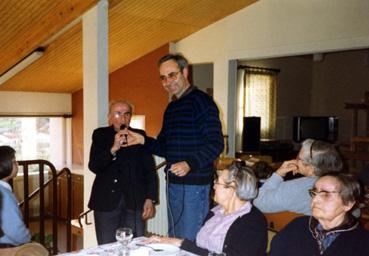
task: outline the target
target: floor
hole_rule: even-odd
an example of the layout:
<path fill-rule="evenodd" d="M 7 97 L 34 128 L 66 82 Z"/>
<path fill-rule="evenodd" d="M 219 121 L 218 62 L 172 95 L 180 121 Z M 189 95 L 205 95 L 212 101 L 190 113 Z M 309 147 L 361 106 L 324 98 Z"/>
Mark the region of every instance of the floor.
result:
<path fill-rule="evenodd" d="M 67 240 L 66 227 L 65 221 L 60 220 L 58 223 L 58 253 L 62 253 L 66 252 Z M 72 250 L 78 250 L 83 248 L 83 240 L 81 236 L 73 236 L 72 234 Z M 37 237 L 37 233 L 39 233 L 39 222 L 37 221 L 32 221 L 34 222 L 30 222 L 29 228 L 31 232 L 33 238 Z M 47 241 L 47 235 L 52 233 L 52 221 L 50 220 L 46 220 L 45 223 L 46 233 L 45 231 L 46 237 L 45 241 L 46 239 Z"/>

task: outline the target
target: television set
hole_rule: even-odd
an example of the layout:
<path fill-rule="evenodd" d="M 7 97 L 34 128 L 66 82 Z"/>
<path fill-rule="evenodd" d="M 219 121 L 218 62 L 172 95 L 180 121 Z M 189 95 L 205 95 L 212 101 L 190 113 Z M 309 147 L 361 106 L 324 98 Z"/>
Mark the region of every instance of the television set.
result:
<path fill-rule="evenodd" d="M 294 116 L 293 119 L 293 141 L 297 142 L 301 142 L 308 138 L 326 141 L 332 143 L 336 141 L 338 137 L 338 118 L 331 116 Z"/>

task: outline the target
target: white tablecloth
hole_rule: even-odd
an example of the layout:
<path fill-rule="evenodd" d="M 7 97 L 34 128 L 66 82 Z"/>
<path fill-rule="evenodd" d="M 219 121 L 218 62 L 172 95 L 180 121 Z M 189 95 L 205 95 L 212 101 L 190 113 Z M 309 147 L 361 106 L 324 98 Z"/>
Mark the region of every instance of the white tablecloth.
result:
<path fill-rule="evenodd" d="M 93 256 L 119 256 L 119 250 L 120 244 L 115 242 L 113 243 L 107 244 L 81 250 L 68 253 L 60 254 L 58 255 L 69 256 L 86 256 L 84 255 Z M 133 245 L 137 242 L 141 241 L 146 238 L 140 238 L 136 238 L 132 241 L 132 245 L 130 251 L 130 256 L 196 256 L 196 255 L 187 251 L 181 250 L 176 253 L 168 253 L 164 251 L 160 252 L 155 252 L 151 249 L 147 247 L 136 247 Z"/>

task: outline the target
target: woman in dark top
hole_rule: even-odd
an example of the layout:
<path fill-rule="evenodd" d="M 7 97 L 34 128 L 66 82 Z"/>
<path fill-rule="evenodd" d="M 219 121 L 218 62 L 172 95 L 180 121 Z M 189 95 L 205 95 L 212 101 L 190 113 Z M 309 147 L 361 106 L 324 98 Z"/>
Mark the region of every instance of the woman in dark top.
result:
<path fill-rule="evenodd" d="M 319 178 L 316 182 L 313 188 L 309 190 L 310 194 L 312 198 L 311 203 L 312 217 L 305 216 L 296 219 L 289 224 L 274 237 L 271 244 L 270 256 L 296 256 L 294 255 L 305 256 L 321 255 L 328 256 L 352 256 L 369 255 L 369 232 L 362 228 L 356 219 L 351 215 L 351 211 L 356 203 L 360 193 L 360 187 L 357 181 L 349 174 L 335 173 L 328 173 Z"/>
<path fill-rule="evenodd" d="M 199 255 L 203 255 L 207 256 L 209 252 L 214 252 L 218 253 L 223 252 L 228 256 L 264 255 L 267 243 L 267 225 L 263 214 L 250 203 L 257 195 L 257 181 L 251 169 L 240 164 L 240 162 L 234 162 L 228 169 L 221 171 L 219 177 L 214 181 L 215 197 L 215 201 L 219 204 L 210 211 L 204 224 L 198 233 L 195 242 L 184 239 L 153 236 L 147 242 L 154 242 L 174 244 L 183 249 Z"/>

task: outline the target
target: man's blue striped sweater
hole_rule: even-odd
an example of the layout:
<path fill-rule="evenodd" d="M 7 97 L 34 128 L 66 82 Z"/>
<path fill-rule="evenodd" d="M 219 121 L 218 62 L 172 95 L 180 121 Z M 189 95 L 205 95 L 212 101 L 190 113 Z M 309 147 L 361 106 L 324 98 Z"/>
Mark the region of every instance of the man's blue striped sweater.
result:
<path fill-rule="evenodd" d="M 213 162 L 223 150 L 224 146 L 223 138 L 218 108 L 210 96 L 194 87 L 190 87 L 179 99 L 170 102 L 164 114 L 163 125 L 157 139 L 146 137 L 145 141 L 145 145 L 153 154 L 164 157 L 167 162 L 167 169 L 173 164 L 182 161 L 186 161 L 192 170 L 184 177 L 178 177 L 169 172 L 169 179 L 172 183 L 195 184 L 201 185 L 208 184 L 213 180 L 214 170 Z"/>

